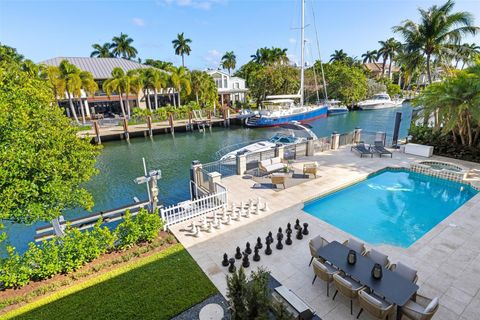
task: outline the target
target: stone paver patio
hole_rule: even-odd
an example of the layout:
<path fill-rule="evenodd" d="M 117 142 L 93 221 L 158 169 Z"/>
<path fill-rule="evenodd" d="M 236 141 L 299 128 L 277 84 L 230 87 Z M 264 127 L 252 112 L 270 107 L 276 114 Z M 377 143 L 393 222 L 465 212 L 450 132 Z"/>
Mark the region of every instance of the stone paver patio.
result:
<path fill-rule="evenodd" d="M 255 263 L 250 259 L 250 270 L 262 266 L 268 269 L 276 279 L 293 291 L 312 307 L 322 319 L 344 319 L 355 318 L 350 316 L 348 300 L 339 295 L 334 302 L 326 294 L 326 284 L 319 279 L 312 286 L 313 272 L 308 265 L 310 258 L 308 247 L 308 239 L 320 234 L 330 241 L 337 240 L 342 242 L 351 235 L 302 211 L 304 202 L 363 179 L 369 174 L 385 167 L 406 167 L 420 158 L 395 151 L 393 158 L 360 158 L 346 147 L 339 150 L 323 152 L 311 157 L 296 161 L 294 167 L 301 168 L 304 162 L 317 161 L 320 165 L 318 178 L 280 191 L 268 189 L 251 189 L 255 182 L 247 177 L 234 176 L 223 179 L 222 184 L 227 188 L 230 202 L 238 203 L 259 197 L 268 203 L 269 211 L 258 216 L 254 215 L 210 233 L 203 232 L 201 238 L 195 238 L 185 230 L 188 222 L 173 227 L 172 231 L 182 243 L 222 294 L 226 294 L 226 276 L 229 270 L 221 265 L 222 256 L 224 252 L 232 256 L 239 245 L 243 251 L 248 240 L 254 247 L 258 235 L 264 240 L 269 230 L 275 235 L 279 227 L 285 229 L 288 222 L 293 224 L 297 218 L 309 224 L 310 234 L 302 240 L 294 239 L 293 246 L 286 246 L 279 252 L 272 244 L 273 255 L 267 256 L 261 250 L 261 261 Z M 478 194 L 407 249 L 386 245 L 371 245 L 367 243 L 367 248 L 375 248 L 387 254 L 392 262 L 402 261 L 418 270 L 420 294 L 430 297 L 440 296 L 440 308 L 434 319 L 480 319 L 480 231 L 480 194 Z M 457 163 L 476 170 L 480 169 L 480 165 L 433 156 L 434 159 Z M 371 319 L 367 313 L 363 313 L 360 319 Z M 355 316 L 359 309 L 355 302 L 354 307 Z M 236 266 L 240 265 L 241 261 L 237 259 Z"/>

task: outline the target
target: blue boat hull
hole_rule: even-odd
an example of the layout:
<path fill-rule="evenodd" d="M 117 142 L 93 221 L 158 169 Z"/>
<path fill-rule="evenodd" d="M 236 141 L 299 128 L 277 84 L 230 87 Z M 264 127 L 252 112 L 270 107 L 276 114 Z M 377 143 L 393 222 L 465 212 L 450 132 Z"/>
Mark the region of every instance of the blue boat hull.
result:
<path fill-rule="evenodd" d="M 339 109 L 335 110 L 328 110 L 328 115 L 332 115 L 343 114 L 350 112 L 347 110 L 342 110 Z"/>
<path fill-rule="evenodd" d="M 320 107 L 308 112 L 295 114 L 281 117 L 264 117 L 260 116 L 255 117 L 251 120 L 246 121 L 246 125 L 250 127 L 267 127 L 276 126 L 288 123 L 292 121 L 297 121 L 302 123 L 312 121 L 316 119 L 327 117 L 327 112 L 328 108 L 326 107 Z"/>

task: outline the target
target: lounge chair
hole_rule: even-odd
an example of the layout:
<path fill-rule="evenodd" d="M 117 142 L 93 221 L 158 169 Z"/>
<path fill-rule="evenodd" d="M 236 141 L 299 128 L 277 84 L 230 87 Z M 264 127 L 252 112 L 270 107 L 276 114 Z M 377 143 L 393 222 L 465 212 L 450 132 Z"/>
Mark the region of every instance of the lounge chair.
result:
<path fill-rule="evenodd" d="M 279 157 L 274 157 L 276 158 L 267 159 L 259 162 L 259 165 L 258 163 L 260 173 L 267 174 L 269 174 L 273 172 L 279 171 L 285 168 L 286 164 L 282 163 L 282 159 Z"/>
<path fill-rule="evenodd" d="M 414 269 L 406 265 L 401 262 L 396 263 L 398 264 L 393 264 L 388 268 L 392 271 L 398 274 L 413 283 L 416 283 L 418 279 L 417 271 Z"/>
<path fill-rule="evenodd" d="M 350 238 L 344 242 L 343 245 L 347 246 L 349 249 L 353 250 L 362 255 L 365 255 L 366 253 L 366 249 L 364 243 L 362 243 L 352 238 Z"/>
<path fill-rule="evenodd" d="M 416 294 L 415 301 L 409 300 L 405 305 L 400 308 L 400 314 L 407 317 L 408 319 L 417 320 L 430 320 L 435 314 L 439 307 L 439 298 L 437 297 L 433 299 L 428 298 L 422 295 Z"/>
<path fill-rule="evenodd" d="M 313 277 L 312 285 L 313 285 L 317 277 L 326 282 L 327 284 L 327 298 L 329 295 L 329 287 L 331 282 L 333 282 L 333 276 L 339 272 L 337 269 L 336 269 L 331 265 L 326 263 L 322 263 L 322 262 L 318 260 L 314 260 L 313 264 L 314 278 Z"/>
<path fill-rule="evenodd" d="M 351 315 L 353 315 L 353 299 L 357 298 L 360 291 L 365 288 L 364 286 L 350 277 L 345 275 L 335 274 L 333 276 L 333 281 L 336 288 L 336 291 L 333 297 L 333 301 L 339 291 L 343 295 L 350 300 L 350 307 Z"/>
<path fill-rule="evenodd" d="M 315 178 L 317 177 L 318 163 L 316 162 L 312 163 L 308 163 L 303 165 L 303 174 L 313 174 Z"/>
<path fill-rule="evenodd" d="M 388 259 L 388 256 L 374 249 L 371 249 L 371 250 L 367 252 L 365 256 L 370 258 L 371 259 L 376 263 L 377 263 L 386 268 L 390 267 L 390 263 Z"/>
<path fill-rule="evenodd" d="M 355 151 L 359 153 L 360 155 L 360 157 L 363 157 L 365 155 L 371 155 L 369 156 L 373 157 L 373 152 L 370 151 L 370 148 L 367 148 L 364 142 L 362 141 L 361 141 L 355 145 L 351 147 L 351 151 Z"/>
<path fill-rule="evenodd" d="M 376 141 L 375 140 L 374 145 L 371 149 L 373 152 L 379 154 L 380 157 L 382 157 L 382 155 L 389 155 L 392 159 L 393 155 L 392 152 L 391 152 L 385 148 L 384 143 L 381 141 Z"/>
<path fill-rule="evenodd" d="M 395 305 L 388 302 L 384 299 L 376 294 L 367 292 L 368 291 L 364 289 L 358 293 L 359 303 L 361 308 L 357 316 L 357 320 L 360 316 L 364 309 L 374 317 L 380 319 L 384 319 L 388 320 L 390 316 L 393 317 L 395 310 Z"/>
<path fill-rule="evenodd" d="M 320 236 L 317 236 L 309 240 L 309 246 L 311 257 L 311 259 L 309 265 L 310 266 L 315 257 L 315 259 L 320 259 L 320 258 L 317 253 L 319 249 L 323 247 L 329 243 L 327 240 Z"/>

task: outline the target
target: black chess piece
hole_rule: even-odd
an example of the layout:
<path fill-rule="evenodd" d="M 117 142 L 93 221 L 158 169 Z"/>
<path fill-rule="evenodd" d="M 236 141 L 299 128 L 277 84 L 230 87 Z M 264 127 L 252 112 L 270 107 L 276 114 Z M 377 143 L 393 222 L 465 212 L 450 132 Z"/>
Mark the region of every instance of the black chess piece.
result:
<path fill-rule="evenodd" d="M 292 232 L 291 230 L 287 230 L 287 237 L 285 243 L 287 245 L 291 245 L 292 243 L 291 236 Z"/>
<path fill-rule="evenodd" d="M 300 228 L 300 224 L 299 219 L 296 219 L 296 222 L 294 227 L 295 229 L 299 229 Z"/>
<path fill-rule="evenodd" d="M 260 261 L 259 249 L 260 249 L 257 245 L 254 249 L 253 261 Z"/>
<path fill-rule="evenodd" d="M 265 239 L 265 243 L 267 244 L 270 243 L 270 239 L 268 235 Z"/>
<path fill-rule="evenodd" d="M 279 232 L 277 234 L 277 240 L 280 239 L 280 240 L 283 239 L 283 233 L 281 232 L 281 228 L 279 228 Z"/>
<path fill-rule="evenodd" d="M 244 268 L 248 268 L 250 266 L 249 257 L 248 259 L 248 255 L 245 251 L 243 254 L 243 258 L 242 265 Z"/>
<path fill-rule="evenodd" d="M 278 238 L 277 236 L 277 240 L 278 240 L 276 245 L 276 249 L 281 250 L 283 249 L 282 238 L 283 240 L 283 234 L 279 234 Z"/>
<path fill-rule="evenodd" d="M 230 265 L 228 269 L 228 270 L 230 273 L 234 273 L 236 270 L 235 264 L 235 260 L 234 258 L 230 258 L 229 261 Z"/>
<path fill-rule="evenodd" d="M 287 227 L 286 232 L 291 231 L 292 231 L 291 226 L 291 224 L 289 223 L 287 223 Z"/>
<path fill-rule="evenodd" d="M 258 247 L 260 250 L 263 246 L 261 240 L 260 236 L 259 238 L 258 236 L 256 246 L 254 247 Z"/>
<path fill-rule="evenodd" d="M 297 231 L 296 238 L 300 240 L 303 239 L 302 228 L 301 226 Z"/>
<path fill-rule="evenodd" d="M 224 253 L 222 263 L 223 266 L 225 267 L 229 265 L 229 262 L 227 253 Z"/>
<path fill-rule="evenodd" d="M 279 227 L 278 232 L 278 233 L 282 233 L 283 232 L 281 227 Z"/>
<path fill-rule="evenodd" d="M 273 241 L 273 236 L 271 230 L 268 234 L 268 238 L 269 238 L 271 244 Z"/>
<path fill-rule="evenodd" d="M 246 243 L 246 247 L 245 251 L 247 254 L 251 254 L 252 252 L 252 250 L 249 242 Z"/>
<path fill-rule="evenodd" d="M 242 257 L 241 251 L 240 247 L 237 247 L 236 250 L 235 259 L 241 259 Z"/>
<path fill-rule="evenodd" d="M 309 233 L 308 228 L 307 230 L 308 226 L 308 223 L 303 223 L 304 228 L 303 229 L 303 235 L 308 235 Z"/>
<path fill-rule="evenodd" d="M 266 248 L 265 253 L 267 255 L 271 255 L 272 253 L 272 251 L 270 245 L 271 244 L 269 240 L 266 244 Z"/>

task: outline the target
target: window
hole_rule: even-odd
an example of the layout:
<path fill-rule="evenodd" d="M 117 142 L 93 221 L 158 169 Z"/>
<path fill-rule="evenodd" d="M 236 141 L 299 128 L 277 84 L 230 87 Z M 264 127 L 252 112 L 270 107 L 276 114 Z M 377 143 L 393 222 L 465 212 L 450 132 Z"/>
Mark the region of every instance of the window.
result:
<path fill-rule="evenodd" d="M 222 88 L 222 79 L 217 79 L 219 78 L 215 79 L 215 81 L 217 88 Z"/>
<path fill-rule="evenodd" d="M 224 88 L 228 88 L 227 81 L 227 77 L 224 77 Z"/>
<path fill-rule="evenodd" d="M 234 88 L 237 89 L 239 89 L 239 83 L 237 82 L 234 83 Z"/>

